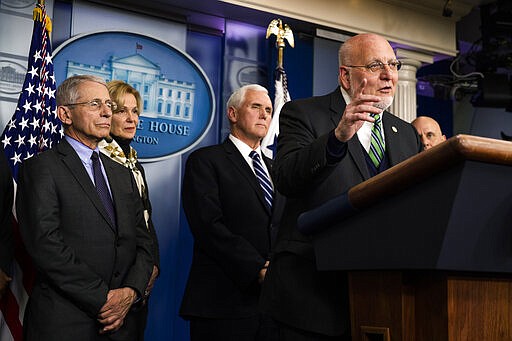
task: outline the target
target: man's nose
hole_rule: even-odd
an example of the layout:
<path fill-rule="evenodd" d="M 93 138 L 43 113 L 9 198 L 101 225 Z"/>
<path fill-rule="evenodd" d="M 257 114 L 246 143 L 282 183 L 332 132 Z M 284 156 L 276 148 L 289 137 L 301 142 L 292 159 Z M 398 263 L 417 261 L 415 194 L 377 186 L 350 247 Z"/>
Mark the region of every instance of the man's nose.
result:
<path fill-rule="evenodd" d="M 105 105 L 103 104 L 101 108 L 101 115 L 107 117 L 111 117 L 112 115 L 112 110 Z"/>
<path fill-rule="evenodd" d="M 391 79 L 393 75 L 393 71 L 394 72 L 389 65 L 385 64 L 383 69 L 381 71 L 381 78 L 384 79 Z"/>
<path fill-rule="evenodd" d="M 425 149 L 427 149 L 427 147 L 430 147 L 430 143 L 428 139 L 425 137 L 423 136 L 421 137 L 422 143 Z"/>
<path fill-rule="evenodd" d="M 261 108 L 259 112 L 260 114 L 260 118 L 264 118 L 265 119 L 271 116 L 271 113 L 267 112 L 268 111 L 263 108 L 262 109 Z"/>

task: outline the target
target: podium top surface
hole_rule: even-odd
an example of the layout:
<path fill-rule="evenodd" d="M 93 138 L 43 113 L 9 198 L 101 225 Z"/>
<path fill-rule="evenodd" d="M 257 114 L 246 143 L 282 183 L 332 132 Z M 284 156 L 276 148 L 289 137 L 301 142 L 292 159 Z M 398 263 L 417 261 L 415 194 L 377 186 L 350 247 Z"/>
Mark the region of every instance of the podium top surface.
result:
<path fill-rule="evenodd" d="M 512 254 L 510 220 L 512 213 L 512 179 L 511 175 L 512 157 L 512 143 L 493 139 L 463 135 L 458 135 L 431 149 L 421 153 L 354 187 L 348 192 L 348 198 L 356 209 L 352 214 L 344 216 L 332 214 L 341 210 L 339 202 L 334 200 L 332 206 L 322 205 L 312 217 L 316 219 L 317 230 L 312 232 L 318 270 L 396 270 L 445 270 L 512 274 Z"/>
<path fill-rule="evenodd" d="M 462 161 L 468 160 L 507 165 L 512 165 L 512 142 L 504 141 L 483 137 L 460 134 L 455 136 L 440 144 L 430 149 L 420 153 L 356 186 L 352 187 L 347 193 L 353 208 L 362 209 L 371 205 L 392 193 L 398 193 L 414 184 L 423 180 Z"/>

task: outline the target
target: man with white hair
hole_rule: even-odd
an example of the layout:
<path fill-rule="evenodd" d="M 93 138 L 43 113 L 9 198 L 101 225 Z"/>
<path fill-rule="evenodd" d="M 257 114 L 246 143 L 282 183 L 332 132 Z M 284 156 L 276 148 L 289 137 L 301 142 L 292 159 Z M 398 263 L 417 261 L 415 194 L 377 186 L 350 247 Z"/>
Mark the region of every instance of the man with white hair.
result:
<path fill-rule="evenodd" d="M 227 115 L 230 125 L 230 135 L 223 143 L 199 149 L 191 154 L 187 160 L 182 191 L 183 207 L 194 238 L 193 261 L 179 315 L 190 321 L 190 331 L 191 341 L 231 340 L 236 341 L 270 340 L 268 324 L 258 306 L 261 284 L 264 281 L 269 261 L 276 220 L 279 216 L 280 199 L 275 190 L 270 176 L 271 161 L 261 153 L 260 141 L 267 134 L 272 112 L 272 103 L 265 88 L 255 84 L 244 86 L 233 93 L 227 103 Z"/>
<path fill-rule="evenodd" d="M 71 76 L 62 82 L 56 91 L 57 114 L 63 125 L 65 136 L 56 146 L 23 162 L 20 171 L 16 200 L 17 215 L 24 243 L 35 264 L 37 271 L 34 287 L 29 298 L 24 318 L 24 341 L 74 340 L 78 341 L 133 340 L 138 327 L 129 321 L 143 296 L 153 268 L 152 241 L 145 224 L 142 205 L 137 187 L 130 170 L 99 153 L 98 143 L 109 135 L 113 110 L 117 109 L 117 104 L 111 100 L 106 83 L 100 78 L 90 75 Z"/>

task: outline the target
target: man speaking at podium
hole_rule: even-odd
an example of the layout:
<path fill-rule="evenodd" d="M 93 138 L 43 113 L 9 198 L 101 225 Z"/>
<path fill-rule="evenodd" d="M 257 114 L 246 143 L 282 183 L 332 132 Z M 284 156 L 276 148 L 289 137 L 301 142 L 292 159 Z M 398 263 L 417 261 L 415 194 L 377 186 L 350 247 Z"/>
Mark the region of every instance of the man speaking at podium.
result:
<path fill-rule="evenodd" d="M 346 272 L 321 272 L 316 270 L 314 252 L 310 237 L 302 234 L 297 230 L 297 219 L 300 214 L 318 206 L 358 184 L 416 154 L 421 150 L 420 140 L 413 126 L 386 111 L 392 103 L 401 64 L 397 59 L 391 46 L 383 37 L 373 34 L 361 34 L 348 39 L 339 49 L 339 88 L 327 95 L 288 102 L 281 111 L 278 150 L 274 168 L 275 184 L 279 191 L 288 198 L 271 263 L 263 289 L 262 306 L 279 324 L 281 340 L 350 340 L 349 304 Z"/>

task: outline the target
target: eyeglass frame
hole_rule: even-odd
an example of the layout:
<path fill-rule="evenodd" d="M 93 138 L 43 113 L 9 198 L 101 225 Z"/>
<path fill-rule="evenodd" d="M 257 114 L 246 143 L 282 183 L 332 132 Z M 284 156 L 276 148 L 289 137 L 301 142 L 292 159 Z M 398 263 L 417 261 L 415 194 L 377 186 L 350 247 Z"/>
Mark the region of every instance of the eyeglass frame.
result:
<path fill-rule="evenodd" d="M 384 63 L 380 61 L 374 61 L 366 65 L 342 65 L 345 67 L 355 68 L 360 67 L 365 68 L 372 73 L 378 72 L 384 70 L 386 65 L 393 71 L 398 71 L 401 69 L 402 63 L 400 60 L 394 60 L 386 63 Z M 378 66 L 379 68 L 375 70 L 371 70 L 373 66 Z M 393 68 L 393 64 L 395 65 Z"/>
<path fill-rule="evenodd" d="M 103 100 L 98 99 L 94 99 L 89 101 L 84 102 L 70 103 L 66 104 L 62 104 L 62 106 L 70 106 L 83 105 L 87 105 L 95 110 L 99 110 L 100 109 L 102 105 L 104 105 L 112 112 L 114 112 L 118 107 L 116 102 L 109 100 L 101 101 Z M 94 109 L 93 103 L 97 103 L 99 107 L 95 108 Z"/>

